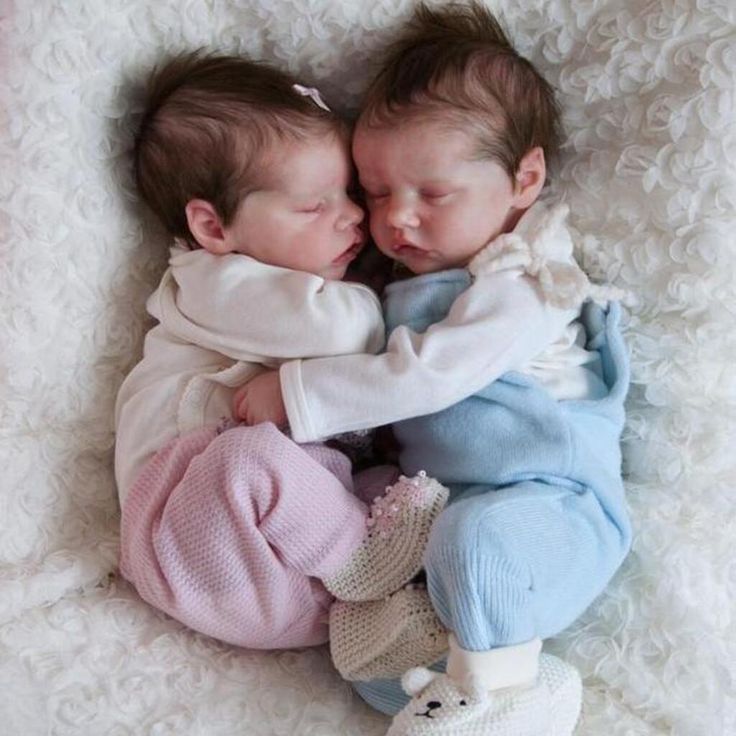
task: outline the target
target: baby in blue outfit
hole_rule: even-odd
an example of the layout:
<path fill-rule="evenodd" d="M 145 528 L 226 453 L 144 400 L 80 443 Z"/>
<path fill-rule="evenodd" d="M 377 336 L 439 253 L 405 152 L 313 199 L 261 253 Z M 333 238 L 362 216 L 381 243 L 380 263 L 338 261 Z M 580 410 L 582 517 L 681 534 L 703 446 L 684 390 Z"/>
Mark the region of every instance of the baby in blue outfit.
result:
<path fill-rule="evenodd" d="M 369 210 L 371 232 L 377 247 L 415 276 L 389 285 L 385 293 L 386 349 L 380 355 L 351 355 L 285 363 L 278 374 L 262 374 L 240 391 L 238 408 L 252 421 L 288 422 L 295 441 L 308 441 L 350 430 L 392 423 L 400 445 L 402 470 L 409 475 L 424 470 L 451 488 L 451 502 L 435 522 L 424 557 L 427 587 L 423 593 L 449 638 L 423 636 L 427 609 L 416 603 L 417 591 L 398 590 L 392 600 L 361 604 L 336 603 L 334 623 L 357 620 L 364 609 L 366 630 L 392 629 L 385 638 L 400 656 L 379 649 L 352 674 L 358 692 L 376 708 L 396 716 L 388 734 L 571 734 L 581 706 L 579 677 L 570 666 L 540 653 L 542 640 L 562 632 L 601 592 L 628 552 L 631 533 L 625 507 L 619 444 L 629 370 L 613 290 L 592 285 L 574 260 L 566 207 L 539 199 L 558 140 L 558 112 L 552 90 L 530 63 L 516 53 L 490 11 L 475 3 L 434 11 L 420 5 L 406 31 L 389 48 L 382 69 L 367 92 L 354 136 L 353 153 Z M 409 703 L 395 678 L 408 665 L 432 665 L 444 675 L 412 670 L 403 685 L 414 698 Z M 349 661 L 351 637 L 338 630 Z M 409 594 L 414 602 L 402 609 L 396 601 Z"/>

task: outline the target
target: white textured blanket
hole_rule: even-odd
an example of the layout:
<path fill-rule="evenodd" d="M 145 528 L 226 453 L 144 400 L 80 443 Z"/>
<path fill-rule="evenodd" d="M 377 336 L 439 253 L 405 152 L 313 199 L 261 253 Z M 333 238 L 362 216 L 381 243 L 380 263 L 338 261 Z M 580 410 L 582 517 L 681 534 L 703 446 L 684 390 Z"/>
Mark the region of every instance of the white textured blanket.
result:
<path fill-rule="evenodd" d="M 195 634 L 152 610 L 115 576 L 119 519 L 112 474 L 112 411 L 116 389 L 139 353 L 145 327 L 143 301 L 162 271 L 166 249 L 162 235 L 142 212 L 133 195 L 128 155 L 143 76 L 163 53 L 204 46 L 270 59 L 318 85 L 330 101 L 350 106 L 365 82 L 373 52 L 408 11 L 412 2 L 345 0 L 5 0 L 0 6 L 0 299 L 0 733 L 12 736 L 161 734 L 338 736 L 384 734 L 386 720 L 359 702 L 332 669 L 324 649 L 271 654 L 236 650 Z M 585 707 L 579 735 L 725 736 L 736 733 L 736 561 L 732 540 L 736 538 L 736 329 L 736 3 L 728 0 L 500 0 L 490 3 L 505 20 L 514 40 L 559 90 L 567 134 L 564 164 L 554 187 L 571 205 L 573 225 L 590 234 L 582 256 L 593 275 L 629 289 L 639 297 L 626 325 L 634 367 L 625 445 L 628 494 L 636 532 L 633 551 L 617 578 L 577 625 L 546 647 L 570 659 L 585 675 Z"/>

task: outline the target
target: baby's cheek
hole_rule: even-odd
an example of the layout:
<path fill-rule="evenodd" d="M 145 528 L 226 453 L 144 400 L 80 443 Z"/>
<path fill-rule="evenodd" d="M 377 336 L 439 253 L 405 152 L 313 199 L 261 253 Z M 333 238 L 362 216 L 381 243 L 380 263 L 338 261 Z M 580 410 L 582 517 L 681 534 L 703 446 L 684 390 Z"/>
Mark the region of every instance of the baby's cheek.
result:
<path fill-rule="evenodd" d="M 372 237 L 377 246 L 384 251 L 389 248 L 390 242 L 390 231 L 386 224 L 378 217 L 371 217 L 369 229 Z"/>
<path fill-rule="evenodd" d="M 489 211 L 480 214 L 477 210 L 470 210 L 463 219 L 463 222 L 460 240 L 464 245 L 466 249 L 476 249 L 485 246 L 497 233 L 499 225 Z"/>
<path fill-rule="evenodd" d="M 369 228 L 372 234 L 377 230 L 385 227 L 385 214 L 380 207 L 374 206 L 368 210 L 367 215 Z"/>

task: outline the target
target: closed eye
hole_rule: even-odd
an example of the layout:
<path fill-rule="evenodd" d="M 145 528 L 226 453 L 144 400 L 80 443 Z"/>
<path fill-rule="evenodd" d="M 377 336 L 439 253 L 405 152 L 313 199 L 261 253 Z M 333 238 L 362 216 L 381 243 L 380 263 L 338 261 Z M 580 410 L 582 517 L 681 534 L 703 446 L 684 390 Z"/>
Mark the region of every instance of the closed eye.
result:
<path fill-rule="evenodd" d="M 300 213 L 309 214 L 315 214 L 321 212 L 324 208 L 324 202 L 316 202 L 318 203 L 311 204 L 311 203 L 303 207 L 299 207 L 296 211 Z"/>
<path fill-rule="evenodd" d="M 421 196 L 426 199 L 432 201 L 439 201 L 443 199 L 451 194 L 451 192 L 441 191 L 425 191 L 427 190 L 421 192 Z"/>

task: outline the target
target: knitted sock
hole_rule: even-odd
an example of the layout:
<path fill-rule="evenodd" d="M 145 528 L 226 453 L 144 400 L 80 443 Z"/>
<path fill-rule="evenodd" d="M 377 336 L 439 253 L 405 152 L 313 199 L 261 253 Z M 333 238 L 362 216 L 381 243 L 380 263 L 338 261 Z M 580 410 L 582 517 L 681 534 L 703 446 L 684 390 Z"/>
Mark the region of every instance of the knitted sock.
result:
<path fill-rule="evenodd" d="M 433 522 L 447 502 L 449 490 L 433 479 L 428 477 L 423 470 L 411 480 L 401 475 L 398 482 L 386 488 L 386 494 L 375 499 L 366 522 L 368 530 L 366 537 L 342 568 L 333 575 L 322 579 L 323 584 L 337 599 L 345 601 L 365 601 L 382 599 L 399 589 L 414 577 L 422 567 L 422 558 Z"/>
<path fill-rule="evenodd" d="M 410 667 L 433 664 L 444 655 L 448 648 L 447 632 L 435 614 L 425 588 L 409 584 L 384 600 L 353 603 L 336 601 L 330 609 L 330 646 L 333 662 L 340 673 L 347 680 L 369 680 L 380 678 L 398 677 Z"/>
<path fill-rule="evenodd" d="M 450 678 L 464 688 L 480 687 L 484 690 L 491 691 L 511 687 L 526 686 L 534 683 L 537 679 L 542 641 L 538 638 L 519 644 L 499 647 L 485 651 L 474 651 L 463 649 L 459 644 L 455 636 L 452 632 L 448 637 L 449 651 L 446 672 Z"/>

